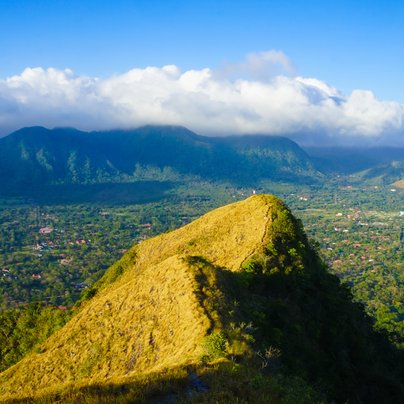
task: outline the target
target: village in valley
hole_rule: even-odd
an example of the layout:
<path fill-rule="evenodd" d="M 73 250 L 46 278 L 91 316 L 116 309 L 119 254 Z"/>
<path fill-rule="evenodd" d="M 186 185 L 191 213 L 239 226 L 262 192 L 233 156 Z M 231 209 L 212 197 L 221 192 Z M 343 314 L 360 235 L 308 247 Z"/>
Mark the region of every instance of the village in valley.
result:
<path fill-rule="evenodd" d="M 4 290 L 3 297 L 7 306 L 17 306 L 28 301 L 42 301 L 61 306 L 70 305 L 78 298 L 82 290 L 93 284 L 105 271 L 115 261 L 129 248 L 135 243 L 149 238 L 153 234 L 153 224 L 139 221 L 139 216 L 130 209 L 113 209 L 109 212 L 102 211 L 99 207 L 82 206 L 28 207 L 0 210 L 1 253 L 0 272 L 0 287 Z"/>

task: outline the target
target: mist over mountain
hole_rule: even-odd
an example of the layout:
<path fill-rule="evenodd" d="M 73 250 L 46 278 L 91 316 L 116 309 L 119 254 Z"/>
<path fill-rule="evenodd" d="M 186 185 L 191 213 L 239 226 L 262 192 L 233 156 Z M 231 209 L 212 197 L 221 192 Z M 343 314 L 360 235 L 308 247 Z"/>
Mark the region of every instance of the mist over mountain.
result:
<path fill-rule="evenodd" d="M 61 126 L 72 126 L 85 130 L 108 130 L 112 128 L 130 128 L 148 124 L 159 125 L 181 125 L 210 136 L 251 133 L 287 136 L 301 144 L 316 145 L 375 145 L 404 146 L 404 105 L 398 102 L 378 99 L 371 90 L 354 89 L 350 94 L 345 94 L 337 88 L 317 78 L 300 76 L 293 72 L 292 63 L 283 52 L 268 51 L 249 54 L 243 62 L 228 64 L 221 69 L 210 68 L 182 70 L 176 65 L 156 66 L 131 69 L 121 74 L 102 78 L 79 75 L 68 69 L 34 67 L 0 81 L 0 135 L 24 126 L 40 125 L 48 127 Z"/>

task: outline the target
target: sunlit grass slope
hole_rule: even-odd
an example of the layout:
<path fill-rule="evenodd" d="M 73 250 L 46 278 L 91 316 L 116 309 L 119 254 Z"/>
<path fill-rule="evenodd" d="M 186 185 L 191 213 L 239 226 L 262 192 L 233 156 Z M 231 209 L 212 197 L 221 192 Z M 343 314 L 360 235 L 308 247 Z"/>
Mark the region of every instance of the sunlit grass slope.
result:
<path fill-rule="evenodd" d="M 400 353 L 388 344 L 387 338 L 374 332 L 360 305 L 352 302 L 352 296 L 327 269 L 309 243 L 300 223 L 283 203 L 273 196 L 255 195 L 247 199 L 215 210 L 184 227 L 143 242 L 127 252 L 83 298 L 78 308 L 78 314 L 60 330 L 32 353 L 0 375 L 0 401 L 51 403 L 115 403 L 138 402 L 155 403 L 188 402 L 231 403 L 311 403 L 315 402 L 398 403 L 404 395 L 400 379 L 404 359 Z"/>
<path fill-rule="evenodd" d="M 213 308 L 204 303 L 209 288 L 214 289 L 216 285 L 203 285 L 199 268 L 190 262 L 190 257 L 202 257 L 212 265 L 235 271 L 250 257 L 260 249 L 269 229 L 270 211 L 281 203 L 273 197 L 261 195 L 213 211 L 190 224 L 177 230 L 146 241 L 136 246 L 107 272 L 94 291 L 95 296 L 83 305 L 81 312 L 37 350 L 0 376 L 0 391 L 3 396 L 36 396 L 71 383 L 96 383 L 119 379 L 143 372 L 151 372 L 197 361 L 203 353 L 201 346 L 203 338 L 218 326 L 220 321 Z"/>

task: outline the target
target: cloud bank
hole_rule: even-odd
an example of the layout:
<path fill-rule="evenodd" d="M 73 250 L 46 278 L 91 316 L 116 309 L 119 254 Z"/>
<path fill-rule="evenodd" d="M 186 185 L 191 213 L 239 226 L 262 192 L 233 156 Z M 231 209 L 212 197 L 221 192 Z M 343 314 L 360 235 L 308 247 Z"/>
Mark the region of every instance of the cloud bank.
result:
<path fill-rule="evenodd" d="M 404 146 L 404 105 L 397 102 L 378 100 L 371 91 L 355 90 L 349 95 L 344 95 L 336 89 L 317 79 L 292 76 L 293 67 L 284 54 L 272 51 L 249 55 L 244 63 L 229 67 L 230 74 L 226 75 L 225 70 L 214 71 L 210 68 L 182 71 L 175 65 L 160 67 L 135 68 L 125 73 L 102 79 L 75 75 L 70 69 L 62 70 L 51 68 L 27 68 L 22 73 L 0 81 L 0 130 L 2 135 L 24 126 L 42 125 L 47 127 L 68 126 L 86 130 L 136 127 L 146 124 L 182 125 L 201 134 L 218 135 L 257 133 L 288 136 L 303 144 L 378 144 Z M 283 69 L 282 74 L 268 74 L 268 64 Z M 243 78 L 233 78 L 236 73 Z"/>

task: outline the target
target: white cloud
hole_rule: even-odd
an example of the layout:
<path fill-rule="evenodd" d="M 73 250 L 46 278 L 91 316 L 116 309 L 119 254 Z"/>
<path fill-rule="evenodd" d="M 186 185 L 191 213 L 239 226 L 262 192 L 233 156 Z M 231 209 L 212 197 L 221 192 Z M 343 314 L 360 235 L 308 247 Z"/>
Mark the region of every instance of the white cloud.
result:
<path fill-rule="evenodd" d="M 404 145 L 404 105 L 397 102 L 379 101 L 371 91 L 355 90 L 347 96 L 318 79 L 282 75 L 268 76 L 262 73 L 268 64 L 278 64 L 284 69 L 292 69 L 291 64 L 282 52 L 265 52 L 248 56 L 245 63 L 251 71 L 255 71 L 255 78 L 230 79 L 210 69 L 182 71 L 174 65 L 131 70 L 123 74 L 103 79 L 75 75 L 71 70 L 28 68 L 20 74 L 0 81 L 0 130 L 4 134 L 24 126 L 42 125 L 47 127 L 60 126 L 70 126 L 85 130 L 135 127 L 145 124 L 168 124 L 183 125 L 201 134 L 226 134 L 259 133 L 285 135 L 303 143 L 327 141 L 344 144 L 358 142 Z"/>

